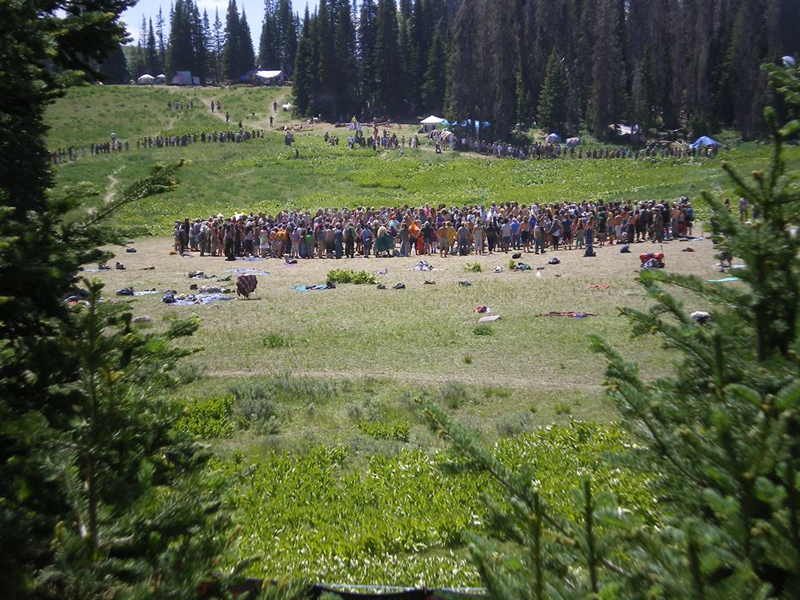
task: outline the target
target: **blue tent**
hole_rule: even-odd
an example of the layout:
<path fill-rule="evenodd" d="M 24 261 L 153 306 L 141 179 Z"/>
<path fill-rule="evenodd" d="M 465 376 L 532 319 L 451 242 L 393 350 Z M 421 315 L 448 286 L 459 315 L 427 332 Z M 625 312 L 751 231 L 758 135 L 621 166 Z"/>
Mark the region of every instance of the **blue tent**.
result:
<path fill-rule="evenodd" d="M 721 144 L 709 137 L 705 136 L 701 136 L 701 137 L 697 139 L 694 143 L 689 146 L 695 149 L 702 147 L 711 146 L 721 146 Z"/>

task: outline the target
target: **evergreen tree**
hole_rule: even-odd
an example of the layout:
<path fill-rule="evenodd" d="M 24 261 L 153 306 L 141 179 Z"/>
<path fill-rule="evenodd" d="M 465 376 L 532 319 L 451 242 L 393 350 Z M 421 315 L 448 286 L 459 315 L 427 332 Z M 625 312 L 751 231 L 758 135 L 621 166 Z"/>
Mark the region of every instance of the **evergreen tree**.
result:
<path fill-rule="evenodd" d="M 480 41 L 479 35 L 482 12 L 482 4 L 480 0 L 465 0 L 455 18 L 452 35 L 453 47 L 450 68 L 448 73 L 449 81 L 449 92 L 448 101 L 451 114 L 447 117 L 457 121 L 472 120 L 483 121 L 490 117 L 482 105 L 483 101 L 480 97 L 483 87 L 484 62 L 482 53 L 483 47 Z"/>
<path fill-rule="evenodd" d="M 247 21 L 245 12 L 243 8 L 240 24 L 240 35 L 241 51 L 240 49 L 241 61 L 240 70 L 242 74 L 255 68 L 256 66 L 256 61 L 250 28 Z"/>
<path fill-rule="evenodd" d="M 201 39 L 202 46 L 201 50 L 204 56 L 203 62 L 204 74 L 204 78 L 209 78 L 216 83 L 216 62 L 214 49 L 213 34 L 206 9 L 203 10 Z"/>
<path fill-rule="evenodd" d="M 208 55 L 207 51 L 208 43 L 205 33 L 204 25 L 196 2 L 192 2 L 190 24 L 192 36 L 193 54 L 194 58 L 193 77 L 198 77 L 201 84 L 205 84 L 208 71 Z"/>
<path fill-rule="evenodd" d="M 338 69 L 337 78 L 335 83 L 336 95 L 338 99 L 338 118 L 346 120 L 349 112 L 358 111 L 358 74 L 356 58 L 356 36 L 349 2 L 345 0 L 340 3 L 335 38 L 335 54 L 338 60 Z"/>
<path fill-rule="evenodd" d="M 428 66 L 426 70 L 422 87 L 422 96 L 426 112 L 441 114 L 444 108 L 446 80 L 447 76 L 447 59 L 441 33 L 437 29 L 431 42 L 428 60 L 426 62 Z"/>
<path fill-rule="evenodd" d="M 285 73 L 287 77 L 291 77 L 294 71 L 294 67 L 297 49 L 297 25 L 293 11 L 291 0 L 278 0 L 276 20 L 280 43 L 280 67 Z"/>
<path fill-rule="evenodd" d="M 145 59 L 147 71 L 154 76 L 161 74 L 163 70 L 162 65 L 160 60 L 152 23 L 151 19 L 149 23 L 149 28 L 145 50 Z"/>
<path fill-rule="evenodd" d="M 161 66 L 166 65 L 167 56 L 166 43 L 164 33 L 164 20 L 161 7 L 160 5 L 156 20 L 156 34 L 158 53 Z"/>
<path fill-rule="evenodd" d="M 401 75 L 398 44 L 398 29 L 397 8 L 394 0 L 378 0 L 377 13 L 375 24 L 375 43 L 373 56 L 374 70 L 374 100 L 376 109 L 391 113 L 397 111 L 400 106 L 398 88 L 401 83 Z"/>
<path fill-rule="evenodd" d="M 195 51 L 192 32 L 192 5 L 191 0 L 177 0 L 173 7 L 171 19 L 170 36 L 166 74 L 170 80 L 178 71 L 195 70 Z"/>
<path fill-rule="evenodd" d="M 616 0 L 601 0 L 597 6 L 598 14 L 597 37 L 603 40 L 603 51 L 594 52 L 594 62 L 592 72 L 591 119 L 591 129 L 595 136 L 602 139 L 606 137 L 609 125 L 616 124 L 620 113 L 620 89 L 619 73 L 621 58 L 621 54 L 618 36 L 619 29 L 617 23 Z"/>
<path fill-rule="evenodd" d="M 567 92 L 568 86 L 563 59 L 553 52 L 548 62 L 545 80 L 539 97 L 538 116 L 539 126 L 549 132 L 554 132 L 566 136 L 567 106 Z"/>
<path fill-rule="evenodd" d="M 364 105 L 371 113 L 374 109 L 375 103 L 376 61 L 375 57 L 376 49 L 376 32 L 377 10 L 374 0 L 363 0 L 361 6 L 358 31 L 358 47 L 360 67 L 360 95 Z"/>
<path fill-rule="evenodd" d="M 800 308 L 800 240 L 788 230 L 800 213 L 800 192 L 789 183 L 783 149 L 785 139 L 800 129 L 798 120 L 778 128 L 772 109 L 764 113 L 772 134 L 773 154 L 767 169 L 746 178 L 724 165 L 735 188 L 759 213 L 753 225 L 739 222 L 716 196 L 704 195 L 712 210 L 712 229 L 718 250 L 745 261 L 739 288 L 714 287 L 699 277 L 654 270 L 644 271 L 639 278 L 655 306 L 648 310 L 622 309 L 637 336 L 656 336 L 676 357 L 674 374 L 657 380 L 643 379 L 639 369 L 597 336 L 591 336 L 593 350 L 607 357 L 606 385 L 637 447 L 626 466 L 654 479 L 669 496 L 671 505 L 653 524 L 625 509 L 614 496 L 598 494 L 588 478 L 576 492 L 572 518 L 546 503 L 537 491 L 535 464 L 514 473 L 436 406 L 422 400 L 426 414 L 470 459 L 499 482 L 505 498 L 489 503 L 491 537 L 470 536 L 470 554 L 492 598 L 706 598 L 710 599 L 795 598 L 800 590 L 800 535 L 798 531 L 800 451 L 800 374 L 797 361 Z M 800 69 L 771 67 L 772 82 L 788 103 L 800 109 Z M 709 305 L 711 320 L 700 323 L 691 317 L 684 303 L 691 297 L 691 305 Z M 667 292 L 669 286 L 681 291 L 681 300 Z"/>
<path fill-rule="evenodd" d="M 266 69 L 275 67 L 281 63 L 281 42 L 275 10 L 275 4 L 274 0 L 265 0 L 264 16 L 259 44 L 259 63 L 262 68 Z"/>
<path fill-rule="evenodd" d="M 315 35 L 318 52 L 317 60 L 319 111 L 327 118 L 337 118 L 339 99 L 336 95 L 336 87 L 339 70 L 338 66 L 340 58 L 336 53 L 334 21 L 328 0 L 320 0 L 316 20 Z"/>
<path fill-rule="evenodd" d="M 310 114 L 312 90 L 314 85 L 313 48 L 313 41 L 311 37 L 311 19 L 307 6 L 298 43 L 295 63 L 293 92 L 295 109 L 298 114 L 304 116 Z"/>
<path fill-rule="evenodd" d="M 215 9 L 215 18 L 213 26 L 213 36 L 212 41 L 213 51 L 214 73 L 216 83 L 221 83 L 224 77 L 223 64 L 223 52 L 225 45 L 225 32 L 219 17 L 218 9 Z"/>
<path fill-rule="evenodd" d="M 427 81 L 428 61 L 430 52 L 429 46 L 432 42 L 432 38 L 438 30 L 438 25 L 434 28 L 434 32 L 429 40 L 429 28 L 426 19 L 427 12 L 423 0 L 414 0 L 409 27 L 409 36 L 407 53 L 409 62 L 407 75 L 411 81 L 409 92 L 409 100 L 413 111 L 418 112 L 423 109 L 424 95 L 423 89 Z"/>
<path fill-rule="evenodd" d="M 99 69 L 107 82 L 119 84 L 126 84 L 130 81 L 131 77 L 121 45 L 111 51 L 106 58 L 101 64 Z"/>
<path fill-rule="evenodd" d="M 102 63 L 110 52 L 117 50 L 127 34 L 118 17 L 130 4 L 118 0 L 67 3 L 25 2 L 0 12 L 0 45 L 4 52 L 4 75 L 0 80 L 0 107 L 7 129 L 0 140 L 0 282 L 0 507 L 0 578 L 3 597 L 53 599 L 130 597 L 195 598 L 201 581 L 214 581 L 216 566 L 229 560 L 224 551 L 228 521 L 213 498 L 216 494 L 199 474 L 203 454 L 192 440 L 173 430 L 175 405 L 163 394 L 176 360 L 187 351 L 174 349 L 169 340 L 194 331 L 196 323 L 174 324 L 166 334 L 149 334 L 134 329 L 128 305 L 99 301 L 100 285 L 90 284 L 88 306 L 72 308 L 63 299 L 75 292 L 81 265 L 111 258 L 99 247 L 127 239 L 102 224 L 114 212 L 141 199 L 171 189 L 178 165 L 157 168 L 150 176 L 130 186 L 92 214 L 82 212 L 87 204 L 87 187 L 55 192 L 46 142 L 45 109 L 80 74 L 91 80 L 99 76 L 93 65 Z"/>
<path fill-rule="evenodd" d="M 644 56 L 638 66 L 635 79 L 636 109 L 637 119 L 644 128 L 651 128 L 655 123 L 655 110 L 656 106 L 655 89 L 653 78 L 653 67 L 650 55 L 649 47 L 646 47 Z"/>
<path fill-rule="evenodd" d="M 233 81 L 237 81 L 244 71 L 241 70 L 243 61 L 241 56 L 242 44 L 240 29 L 240 20 L 235 0 L 229 0 L 226 17 L 224 44 L 222 56 L 224 78 Z"/>

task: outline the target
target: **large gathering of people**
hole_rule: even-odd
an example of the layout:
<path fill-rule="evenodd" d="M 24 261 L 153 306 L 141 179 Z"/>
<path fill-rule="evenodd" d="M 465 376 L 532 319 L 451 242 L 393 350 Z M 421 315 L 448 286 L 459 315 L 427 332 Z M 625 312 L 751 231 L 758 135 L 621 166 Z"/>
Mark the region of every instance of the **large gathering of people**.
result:
<path fill-rule="evenodd" d="M 442 257 L 512 251 L 542 253 L 552 250 L 583 250 L 585 256 L 594 256 L 595 246 L 647 242 L 663 242 L 693 235 L 694 214 L 690 199 L 683 197 L 675 202 L 594 202 L 520 205 L 512 202 L 485 206 L 423 207 L 334 209 L 282 212 L 272 215 L 261 213 L 239 214 L 227 218 L 222 215 L 176 221 L 174 228 L 174 250 L 179 253 L 199 252 L 201 256 L 224 256 L 229 260 L 253 257 L 287 259 L 335 259 L 361 257 L 384 257 L 438 254 Z"/>

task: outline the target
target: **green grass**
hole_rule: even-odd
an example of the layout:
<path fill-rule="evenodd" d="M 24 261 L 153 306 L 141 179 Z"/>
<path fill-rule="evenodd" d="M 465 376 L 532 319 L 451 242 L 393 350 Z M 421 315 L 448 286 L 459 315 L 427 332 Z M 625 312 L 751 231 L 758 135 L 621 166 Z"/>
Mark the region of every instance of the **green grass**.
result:
<path fill-rule="evenodd" d="M 571 515 L 571 489 L 589 472 L 602 489 L 617 491 L 625 505 L 651 519 L 657 517 L 648 478 L 617 467 L 612 456 L 632 451 L 615 422 L 619 415 L 602 391 L 603 361 L 588 351 L 587 334 L 595 332 L 639 364 L 648 378 L 663 376 L 671 370 L 670 354 L 650 339 L 631 338 L 629 324 L 618 316 L 617 306 L 648 307 L 634 279 L 639 259 L 602 247 L 593 263 L 573 252 L 559 253 L 562 264 L 554 268 L 538 257 L 524 258 L 535 267 L 546 266 L 541 280 L 529 273 L 492 272 L 509 260 L 507 255 L 471 257 L 470 287 L 460 287 L 465 259 L 427 257 L 437 267 L 435 287 L 422 284 L 433 274 L 409 272 L 416 259 L 336 261 L 371 281 L 375 268 L 389 268 L 381 282 L 406 284 L 403 294 L 363 285 L 305 294 L 293 291 L 294 285 L 325 282 L 332 265 L 324 261 L 303 262 L 290 270 L 279 261 L 260 262 L 271 274 L 260 278 L 255 300 L 230 302 L 218 307 L 169 308 L 155 295 L 132 299 L 135 314 L 151 314 L 155 330 L 178 316 L 199 315 L 203 326 L 187 344 L 205 349 L 184 362 L 177 377 L 185 384 L 174 393 L 185 412 L 176 426 L 207 440 L 216 456 L 215 468 L 228 477 L 239 530 L 235 551 L 237 557 L 262 556 L 249 571 L 253 575 L 277 577 L 287 572 L 313 580 L 390 584 L 471 585 L 479 580 L 467 562 L 462 532 L 483 527 L 481 493 L 494 490 L 486 476 L 453 472 L 446 444 L 419 415 L 415 399 L 432 398 L 513 468 L 526 469 L 541 483 L 543 495 Z M 296 135 L 299 158 L 286 148 L 277 130 L 249 143 L 135 151 L 55 167 L 58 187 L 88 181 L 99 188 L 99 203 L 113 176 L 122 187 L 145 174 L 156 162 L 186 160 L 177 190 L 124 209 L 116 222 L 150 236 L 137 240 L 138 254 L 117 254 L 129 270 L 97 273 L 110 287 L 188 291 L 187 271 L 199 268 L 222 277 L 230 267 L 220 259 L 168 256 L 169 236 L 174 219 L 224 213 L 336 207 L 507 202 L 668 199 L 689 194 L 703 216 L 700 189 L 731 193 L 719 160 L 516 161 L 434 154 L 426 149 L 398 153 L 325 146 L 320 129 Z M 245 88 L 184 90 L 97 86 L 74 89 L 48 111 L 51 147 L 105 140 L 113 130 L 119 139 L 226 128 L 201 102 L 220 99 L 234 122 L 267 129 L 273 100 L 284 101 L 289 90 Z M 708 241 L 696 244 L 696 254 L 680 254 L 678 242 L 667 245 L 668 267 L 702 276 L 710 272 L 714 254 Z M 770 149 L 747 144 L 724 154 L 742 172 L 761 168 Z M 552 310 L 597 313 L 593 319 L 535 318 Z M 195 99 L 196 110 L 179 114 L 166 108 L 168 99 Z M 502 321 L 478 326 L 475 306 L 489 306 Z M 800 167 L 800 149 L 787 151 L 790 169 Z M 586 292 L 587 285 L 611 284 L 608 294 Z M 298 122 L 279 110 L 274 127 Z M 680 295 L 688 307 L 699 308 L 687 294 Z"/>
<path fill-rule="evenodd" d="M 288 573 L 315 580 L 366 584 L 448 586 L 479 585 L 477 573 L 466 561 L 464 531 L 482 531 L 486 512 L 481 495 L 499 491 L 486 474 L 466 473 L 458 467 L 458 459 L 445 452 L 432 455 L 422 450 L 403 450 L 391 456 L 373 455 L 361 470 L 348 469 L 352 451 L 342 446 L 327 448 L 315 446 L 300 454 L 270 452 L 254 463 L 239 455 L 218 462 L 217 469 L 232 481 L 230 498 L 237 508 L 241 555 L 261 555 L 264 559 L 250 569 L 251 575 L 272 578 Z M 492 452 L 512 470 L 534 473 L 545 504 L 563 507 L 568 519 L 582 518 L 569 491 L 590 474 L 598 492 L 616 492 L 622 505 L 647 521 L 654 517 L 656 491 L 650 478 L 619 469 L 615 459 L 632 452 L 618 428 L 575 423 L 523 435 L 497 444 Z"/>
<path fill-rule="evenodd" d="M 281 209 L 315 209 L 324 207 L 483 203 L 515 201 L 519 203 L 594 200 L 647 200 L 674 199 L 683 194 L 696 199 L 702 189 L 729 194 L 732 188 L 719 167 L 724 157 L 746 173 L 762 165 L 769 149 L 748 144 L 724 153 L 718 160 L 692 159 L 515 161 L 478 158 L 460 161 L 456 152 L 438 156 L 428 151 L 406 149 L 402 157 L 396 152 L 377 153 L 366 149 L 351 150 L 344 144 L 334 148 L 325 145 L 319 132 L 296 135 L 299 160 L 284 146 L 282 133 L 273 133 L 249 143 L 146 150 L 83 160 L 56 168 L 58 186 L 90 181 L 104 189 L 114 171 L 123 185 L 143 176 L 158 161 L 190 160 L 180 175 L 181 187 L 166 196 L 150 199 L 122 212 L 118 221 L 149 234 L 170 234 L 174 219 L 254 210 L 272 213 Z M 201 107 L 185 116 L 166 109 L 166 98 L 200 98 L 218 98 L 247 123 L 247 116 L 257 112 L 248 126 L 262 124 L 273 98 L 286 94 L 286 88 L 170 91 L 162 88 L 93 87 L 79 88 L 55 104 L 48 113 L 48 121 L 53 127 L 50 137 L 53 147 L 106 139 L 112 130 L 122 139 L 169 131 L 178 132 L 222 129 L 225 124 Z M 800 149 L 792 148 L 786 153 L 792 167 L 800 166 Z M 697 202 L 698 213 L 703 215 L 703 202 Z M 280 120 L 289 116 L 279 111 Z"/>

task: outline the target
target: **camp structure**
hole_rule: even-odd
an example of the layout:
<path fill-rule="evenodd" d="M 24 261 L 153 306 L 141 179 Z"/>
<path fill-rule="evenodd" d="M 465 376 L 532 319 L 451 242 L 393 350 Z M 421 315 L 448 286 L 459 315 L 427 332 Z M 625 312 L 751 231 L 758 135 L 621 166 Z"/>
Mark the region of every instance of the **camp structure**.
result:
<path fill-rule="evenodd" d="M 566 140 L 566 143 L 567 147 L 572 148 L 576 147 L 581 145 L 581 139 L 578 137 L 571 137 Z"/>
<path fill-rule="evenodd" d="M 154 85 L 156 78 L 149 74 L 142 74 L 137 80 L 137 85 Z"/>
<path fill-rule="evenodd" d="M 283 85 L 285 77 L 283 70 L 251 70 L 239 77 L 241 82 L 248 82 L 254 85 Z"/>
<path fill-rule="evenodd" d="M 690 144 L 690 148 L 696 149 L 708 146 L 720 146 L 720 143 L 707 136 L 700 136 L 694 143 Z"/>
<path fill-rule="evenodd" d="M 166 75 L 162 73 L 162 74 L 156 76 L 155 79 L 155 84 L 159 85 L 163 85 L 167 83 L 167 79 Z"/>
<path fill-rule="evenodd" d="M 562 143 L 562 139 L 555 133 L 551 133 L 545 137 L 545 142 L 548 144 L 558 144 Z"/>
<path fill-rule="evenodd" d="M 448 123 L 446 119 L 432 115 L 420 121 L 424 131 L 430 131 L 435 129 L 436 125 L 443 125 Z"/>
<path fill-rule="evenodd" d="M 183 86 L 190 86 L 193 84 L 193 80 L 191 71 L 177 71 L 172 80 L 172 85 Z"/>

